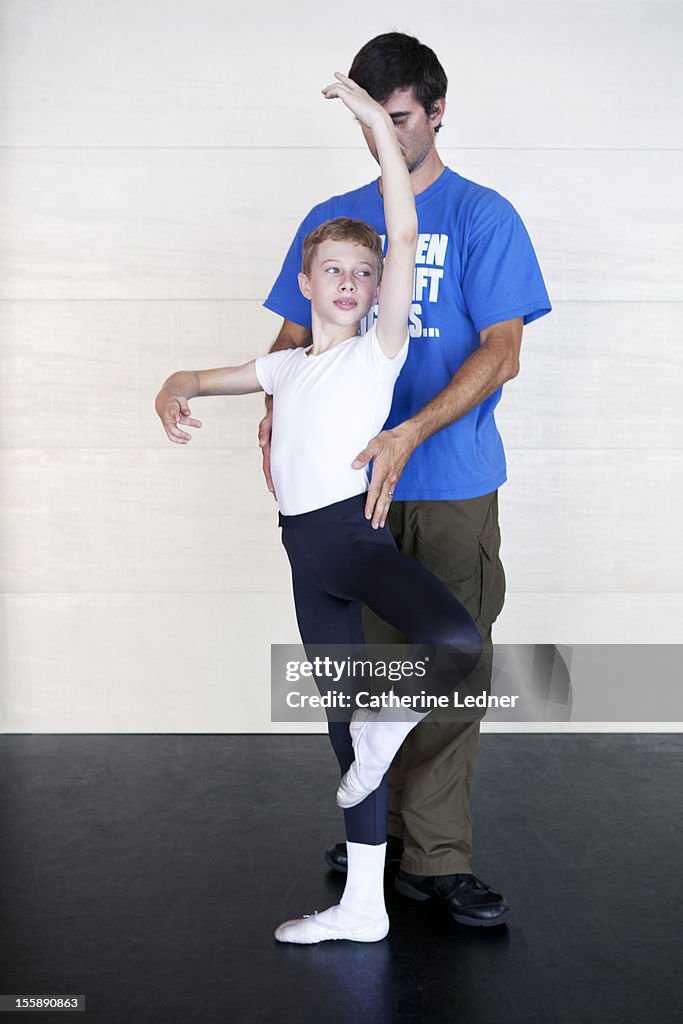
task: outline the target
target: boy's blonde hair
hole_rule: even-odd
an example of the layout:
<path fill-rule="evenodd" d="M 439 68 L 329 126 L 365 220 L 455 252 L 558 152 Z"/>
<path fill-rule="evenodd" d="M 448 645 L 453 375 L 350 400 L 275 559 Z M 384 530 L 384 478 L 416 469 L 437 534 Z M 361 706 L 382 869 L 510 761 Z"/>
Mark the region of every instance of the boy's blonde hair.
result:
<path fill-rule="evenodd" d="M 383 251 L 382 242 L 376 231 L 365 222 L 345 217 L 326 220 L 304 238 L 302 253 L 302 272 L 309 277 L 314 254 L 318 245 L 327 240 L 340 241 L 350 241 L 363 246 L 372 251 L 377 265 L 378 283 L 381 279 L 383 267 Z"/>

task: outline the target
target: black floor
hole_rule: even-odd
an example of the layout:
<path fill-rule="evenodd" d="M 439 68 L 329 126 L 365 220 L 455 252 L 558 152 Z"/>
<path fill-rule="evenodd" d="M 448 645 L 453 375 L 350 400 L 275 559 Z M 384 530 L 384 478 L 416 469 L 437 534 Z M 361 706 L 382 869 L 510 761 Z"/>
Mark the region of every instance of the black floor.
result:
<path fill-rule="evenodd" d="M 482 736 L 474 793 L 476 873 L 506 895 L 514 908 L 507 927 L 486 930 L 455 925 L 442 905 L 415 903 L 387 888 L 391 932 L 377 944 L 331 943 L 302 948 L 276 943 L 271 933 L 282 920 L 327 907 L 341 896 L 343 877 L 326 871 L 324 848 L 342 839 L 341 812 L 335 807 L 336 765 L 326 736 L 25 735 L 0 737 L 0 994 L 86 994 L 86 1014 L 31 1012 L 24 1019 L 147 1024 L 249 1022 L 356 1024 L 442 1024 L 679 1024 L 683 1020 L 681 916 L 683 735 L 566 735 Z"/>

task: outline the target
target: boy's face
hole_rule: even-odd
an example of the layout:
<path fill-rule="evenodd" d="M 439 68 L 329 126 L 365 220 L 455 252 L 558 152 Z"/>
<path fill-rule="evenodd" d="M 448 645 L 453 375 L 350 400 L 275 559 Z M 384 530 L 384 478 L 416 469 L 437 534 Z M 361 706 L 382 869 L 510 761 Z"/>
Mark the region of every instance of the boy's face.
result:
<path fill-rule="evenodd" d="M 429 155 L 435 145 L 435 128 L 440 124 L 445 112 L 445 98 L 437 100 L 432 114 L 428 117 L 423 106 L 415 97 L 412 86 L 406 89 L 396 90 L 380 105 L 387 111 L 394 125 L 400 149 L 410 173 L 420 166 Z M 372 131 L 365 126 L 360 125 L 367 145 L 374 159 L 379 162 Z"/>
<path fill-rule="evenodd" d="M 305 297 L 311 299 L 312 307 L 322 320 L 341 326 L 350 326 L 359 322 L 377 300 L 379 291 L 377 266 L 374 253 L 366 247 L 351 241 L 335 241 L 328 239 L 318 245 L 314 251 L 309 277 L 302 273 L 298 276 L 300 287 Z"/>

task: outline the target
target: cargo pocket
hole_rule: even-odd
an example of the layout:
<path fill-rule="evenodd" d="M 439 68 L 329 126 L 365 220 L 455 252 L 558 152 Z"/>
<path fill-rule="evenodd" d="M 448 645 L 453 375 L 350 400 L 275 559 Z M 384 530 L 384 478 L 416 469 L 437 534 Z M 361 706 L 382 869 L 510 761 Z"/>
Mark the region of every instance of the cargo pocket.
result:
<path fill-rule="evenodd" d="M 479 619 L 481 624 L 488 629 L 499 615 L 504 603 L 506 587 L 506 579 L 499 553 L 501 540 L 500 529 L 497 524 L 495 527 L 479 537 L 479 546 L 481 570 L 481 586 Z"/>

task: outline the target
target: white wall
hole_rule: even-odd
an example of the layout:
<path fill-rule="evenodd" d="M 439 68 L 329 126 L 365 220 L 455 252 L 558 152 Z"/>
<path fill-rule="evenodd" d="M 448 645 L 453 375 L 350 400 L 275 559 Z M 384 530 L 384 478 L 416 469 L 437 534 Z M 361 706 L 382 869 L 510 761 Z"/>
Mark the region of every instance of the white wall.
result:
<path fill-rule="evenodd" d="M 318 3 L 238 5 L 217 0 L 1 0 L 0 5 L 0 137 L 2 400 L 0 404 L 3 574 L 1 727 L 4 732 L 290 732 L 269 722 L 269 644 L 298 641 L 275 505 L 262 482 L 256 436 L 262 398 L 202 399 L 191 404 L 204 425 L 186 448 L 168 443 L 153 410 L 154 395 L 170 371 L 240 362 L 268 349 L 279 322 L 260 306 L 301 217 L 314 202 L 376 176 L 350 114 L 318 92 L 374 34 L 392 29 L 414 33 L 436 50 L 449 76 L 447 118 L 438 140 L 443 157 L 458 172 L 504 193 L 523 215 L 540 260 L 555 311 L 525 330 L 521 375 L 506 388 L 498 419 L 508 452 L 509 480 L 500 493 L 508 598 L 494 638 L 503 643 L 683 643 L 681 340 L 683 130 L 680 3 L 514 2 L 374 4 L 347 17 Z"/>

